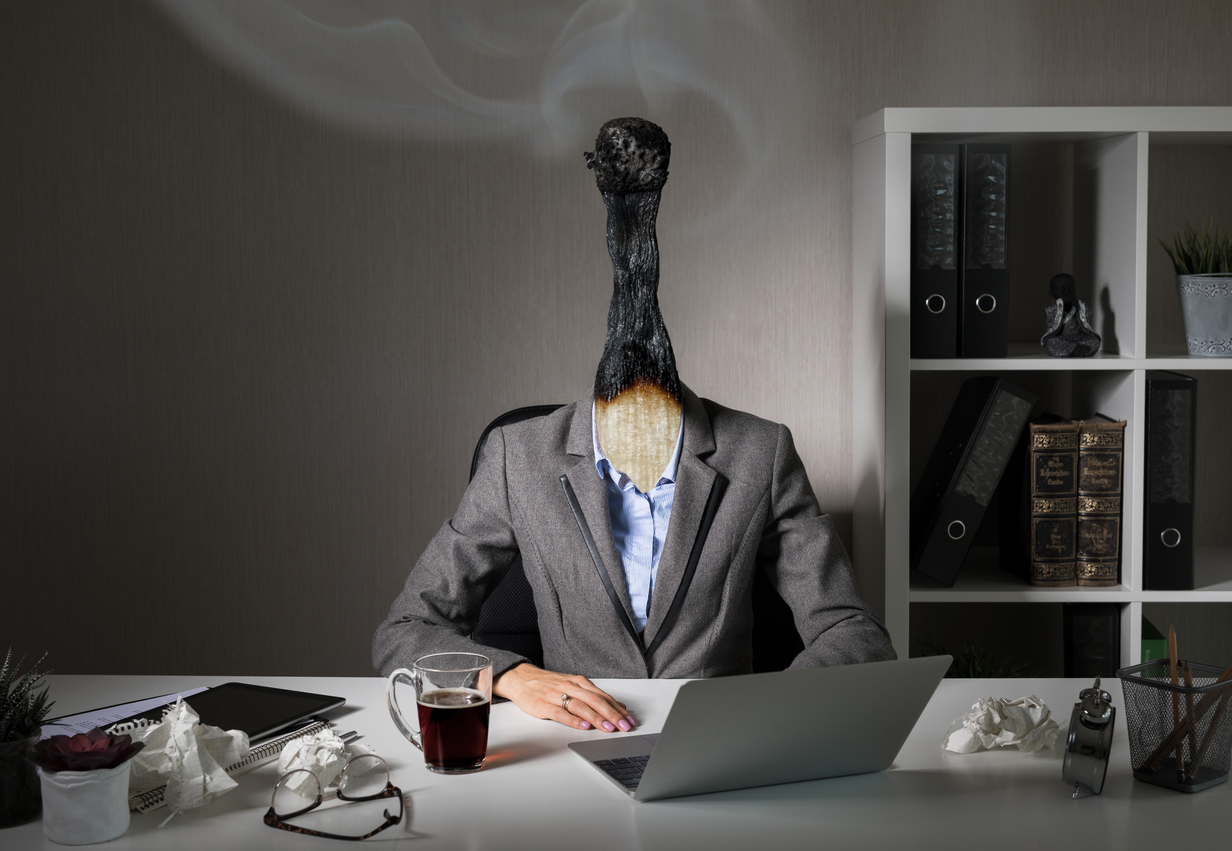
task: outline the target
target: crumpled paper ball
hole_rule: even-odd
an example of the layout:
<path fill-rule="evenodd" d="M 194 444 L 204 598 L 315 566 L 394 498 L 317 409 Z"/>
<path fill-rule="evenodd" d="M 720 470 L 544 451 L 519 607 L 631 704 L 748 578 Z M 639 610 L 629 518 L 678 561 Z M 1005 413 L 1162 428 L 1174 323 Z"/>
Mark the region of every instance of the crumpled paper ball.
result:
<path fill-rule="evenodd" d="M 973 711 L 951 722 L 943 745 L 944 749 L 956 753 L 972 753 L 983 748 L 1017 746 L 1020 751 L 1033 753 L 1053 746 L 1061 731 L 1060 726 L 1051 717 L 1051 710 L 1037 697 L 1033 695 L 1011 700 L 991 697 L 979 700 L 972 707 Z"/>
<path fill-rule="evenodd" d="M 372 748 L 357 744 L 349 747 L 332 729 L 326 729 L 315 734 L 291 741 L 281 751 L 278 764 L 280 775 L 300 769 L 306 770 L 316 777 L 324 793 L 333 786 L 347 761 L 355 755 L 373 753 Z M 313 797 L 316 785 L 307 774 L 295 774 L 283 785 L 302 796 Z"/>
<path fill-rule="evenodd" d="M 130 730 L 133 741 L 142 740 L 146 747 L 132 759 L 130 795 L 146 792 L 165 784 L 164 800 L 170 811 L 164 825 L 177 814 L 201 806 L 239 785 L 226 773 L 225 768 L 245 758 L 250 750 L 248 734 L 238 730 L 224 731 L 217 727 L 201 724 L 198 714 L 181 698 L 168 709 L 159 723 Z"/>

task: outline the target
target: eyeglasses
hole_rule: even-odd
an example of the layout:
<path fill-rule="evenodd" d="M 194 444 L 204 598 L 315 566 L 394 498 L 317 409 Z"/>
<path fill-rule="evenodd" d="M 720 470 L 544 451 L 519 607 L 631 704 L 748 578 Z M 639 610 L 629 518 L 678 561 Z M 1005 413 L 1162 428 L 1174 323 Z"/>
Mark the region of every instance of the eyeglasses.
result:
<path fill-rule="evenodd" d="M 287 820 L 303 816 L 319 808 L 325 799 L 317 776 L 304 768 L 284 774 L 275 785 L 269 809 L 262 820 L 266 825 L 296 833 L 340 840 L 363 840 L 401 822 L 403 814 L 403 799 L 401 790 L 391 784 L 388 763 L 374 753 L 355 756 L 345 764 L 340 775 L 336 794 L 337 800 L 361 806 L 353 807 L 336 807 L 318 811 L 315 820 L 340 832 L 329 832 L 300 825 L 288 824 Z M 360 835 L 352 835 L 379 820 L 379 803 L 364 806 L 364 802 L 376 802 L 392 798 L 398 801 L 397 815 L 391 815 L 389 807 L 383 809 L 384 823 Z M 303 807 L 304 799 L 311 799 L 311 803 Z M 302 784 L 300 792 L 293 788 Z"/>

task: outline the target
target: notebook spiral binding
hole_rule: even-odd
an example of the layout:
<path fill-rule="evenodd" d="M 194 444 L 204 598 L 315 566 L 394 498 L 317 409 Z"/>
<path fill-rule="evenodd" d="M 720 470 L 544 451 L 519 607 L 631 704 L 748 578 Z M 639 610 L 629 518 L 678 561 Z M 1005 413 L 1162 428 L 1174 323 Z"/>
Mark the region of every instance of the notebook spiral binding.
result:
<path fill-rule="evenodd" d="M 130 810 L 143 813 L 165 806 L 164 798 L 166 786 L 164 785 L 149 791 L 131 796 L 129 800 Z"/>
<path fill-rule="evenodd" d="M 244 758 L 226 767 L 225 772 L 232 777 L 239 776 L 254 770 L 264 764 L 278 758 L 285 746 L 292 741 L 318 733 L 331 728 L 330 722 L 321 720 L 253 747 Z M 131 795 L 129 799 L 130 810 L 143 813 L 159 809 L 167 804 L 164 799 L 166 784 L 147 791 Z M 158 723 L 148 719 L 139 720 L 116 725 L 108 731 L 114 734 L 129 732 L 133 730 L 153 726 Z"/>
<path fill-rule="evenodd" d="M 155 726 L 162 721 L 152 719 L 143 718 L 124 722 L 115 724 L 107 728 L 106 733 L 110 736 L 116 736 L 124 734 L 130 734 L 135 731 L 144 729 Z M 167 713 L 164 711 L 164 718 Z"/>

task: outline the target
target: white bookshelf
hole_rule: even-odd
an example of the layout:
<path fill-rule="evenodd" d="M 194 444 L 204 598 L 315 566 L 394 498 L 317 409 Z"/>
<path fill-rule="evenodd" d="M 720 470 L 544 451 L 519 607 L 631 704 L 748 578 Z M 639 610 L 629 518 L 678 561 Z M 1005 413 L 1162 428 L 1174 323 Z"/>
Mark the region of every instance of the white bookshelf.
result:
<path fill-rule="evenodd" d="M 1008 603 L 1114 602 L 1122 606 L 1122 662 L 1131 664 L 1140 658 L 1142 604 L 1153 602 L 1232 602 L 1232 547 L 1197 536 L 1196 590 L 1183 592 L 1147 591 L 1142 588 L 1143 433 L 1146 370 L 1168 370 L 1217 378 L 1232 377 L 1232 358 L 1189 358 L 1180 339 L 1148 344 L 1148 286 L 1171 286 L 1171 281 L 1148 280 L 1148 188 L 1150 148 L 1160 145 L 1232 145 L 1232 107 L 1067 108 L 885 109 L 863 119 L 853 127 L 853 473 L 855 486 L 853 558 L 862 587 L 871 599 L 883 598 L 885 619 L 899 656 L 908 655 L 911 603 Z M 973 550 L 953 588 L 916 587 L 909 569 L 909 499 L 921 458 L 912 458 L 913 434 L 926 430 L 939 414 L 911 397 L 913 382 L 946 382 L 982 372 L 1053 388 L 1050 407 L 1065 415 L 1084 416 L 1097 410 L 1126 420 L 1121 584 L 1113 588 L 1041 589 L 1027 585 L 996 566 L 995 551 Z M 1006 359 L 911 359 L 910 354 L 910 153 L 913 140 L 1064 145 L 1073 202 L 1072 257 L 1075 272 L 1086 270 L 1095 329 L 1114 328 L 1115 350 L 1087 359 L 1050 359 L 1035 340 L 1012 338 Z M 1219 380 L 1208 389 L 1200 377 L 1199 406 L 1229 384 Z M 1219 493 L 1198 495 L 1227 505 L 1232 502 L 1232 480 Z M 1048 278 L 1040 283 L 1045 299 L 1027 309 L 1038 313 L 1041 334 Z M 1011 266 L 1014 260 L 1016 222 L 1011 220 Z"/>

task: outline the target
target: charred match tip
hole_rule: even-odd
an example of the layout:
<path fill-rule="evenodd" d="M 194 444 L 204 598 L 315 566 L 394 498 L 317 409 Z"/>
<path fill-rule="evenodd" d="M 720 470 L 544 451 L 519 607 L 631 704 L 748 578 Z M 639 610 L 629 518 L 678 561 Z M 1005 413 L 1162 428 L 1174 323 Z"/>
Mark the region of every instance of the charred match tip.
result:
<path fill-rule="evenodd" d="M 666 180 L 671 146 L 664 131 L 655 124 L 640 118 L 619 118 L 606 122 L 599 131 L 594 152 L 586 154 L 588 168 L 593 169 L 608 212 L 607 240 L 614 271 L 613 292 L 608 319 L 608 333 L 595 381 L 595 397 L 611 401 L 625 390 L 642 382 L 659 386 L 675 399 L 680 400 L 680 386 L 670 342 L 657 301 L 659 262 L 655 225 L 661 188 Z"/>
<path fill-rule="evenodd" d="M 601 127 L 595 145 L 595 151 L 584 153 L 588 168 L 595 170 L 597 185 L 601 192 L 617 195 L 661 190 L 667 180 L 670 155 L 670 143 L 664 131 L 653 123 L 641 118 L 627 117 L 610 120 Z"/>

